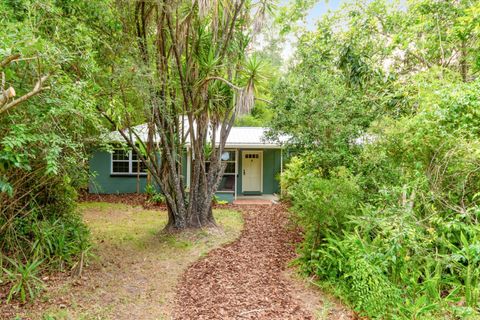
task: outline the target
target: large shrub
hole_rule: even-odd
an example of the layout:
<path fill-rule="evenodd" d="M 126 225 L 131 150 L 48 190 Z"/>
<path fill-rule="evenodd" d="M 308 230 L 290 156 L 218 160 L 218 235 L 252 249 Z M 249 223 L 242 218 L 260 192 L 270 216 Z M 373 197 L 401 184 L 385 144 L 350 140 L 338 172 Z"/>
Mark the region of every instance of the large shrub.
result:
<path fill-rule="evenodd" d="M 320 170 L 313 170 L 309 172 L 304 172 L 301 176 L 293 177 L 293 170 L 298 170 L 299 160 L 294 160 L 284 175 L 283 185 L 286 185 L 285 179 L 290 179 L 289 183 L 293 183 L 288 188 L 288 195 L 292 202 L 292 210 L 296 213 L 296 217 L 304 228 L 305 237 L 304 250 L 307 251 L 311 248 L 317 247 L 321 239 L 325 237 L 325 232 L 341 232 L 344 228 L 350 216 L 356 214 L 358 201 L 361 197 L 361 191 L 354 178 L 345 167 L 341 167 L 331 170 L 328 178 L 323 177 Z"/>
<path fill-rule="evenodd" d="M 315 31 L 306 32 L 300 37 L 295 63 L 276 90 L 274 102 L 278 115 L 273 118 L 273 134 L 290 136 L 288 143 L 291 150 L 297 152 L 297 158 L 283 174 L 282 191 L 291 201 L 294 215 L 305 231 L 305 239 L 300 249 L 300 264 L 303 270 L 342 297 L 362 314 L 374 318 L 433 319 L 479 317 L 479 249 L 480 139 L 480 83 L 478 79 L 478 44 L 480 3 L 476 1 L 436 1 L 412 0 L 398 6 L 390 1 L 370 1 L 356 0 L 321 19 Z M 346 167 L 350 175 L 337 175 L 338 167 Z"/>
<path fill-rule="evenodd" d="M 480 189 L 480 146 L 477 129 L 480 82 L 469 84 L 450 85 L 420 100 L 418 113 L 397 119 L 385 118 L 373 125 L 370 134 L 376 138 L 364 146 L 358 160 L 356 177 L 347 173 L 346 169 L 323 170 L 305 167 L 300 159 L 295 159 L 284 174 L 284 186 L 292 202 L 292 210 L 305 231 L 305 239 L 300 250 L 302 270 L 335 287 L 338 293 L 355 306 L 357 310 L 372 317 L 393 318 L 477 317 L 480 295 L 480 236 L 478 196 Z"/>

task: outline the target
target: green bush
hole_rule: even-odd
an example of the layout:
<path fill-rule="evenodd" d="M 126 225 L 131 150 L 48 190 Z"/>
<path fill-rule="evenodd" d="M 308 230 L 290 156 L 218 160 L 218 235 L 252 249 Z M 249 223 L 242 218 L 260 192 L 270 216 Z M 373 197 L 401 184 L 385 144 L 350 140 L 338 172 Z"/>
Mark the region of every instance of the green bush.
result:
<path fill-rule="evenodd" d="M 350 169 L 355 175 L 343 167 L 320 168 L 311 165 L 308 154 L 294 159 L 282 176 L 282 187 L 291 201 L 294 216 L 304 231 L 304 240 L 300 248 L 299 263 L 302 271 L 336 288 L 336 292 L 362 314 L 375 318 L 427 319 L 440 318 L 479 318 L 480 305 L 480 206 L 478 202 L 480 191 L 480 145 L 477 126 L 480 83 L 453 85 L 424 97 L 416 113 L 399 119 L 385 118 L 371 126 L 371 134 L 375 140 L 363 146 L 355 167 Z"/>
<path fill-rule="evenodd" d="M 147 185 L 145 189 L 145 191 L 148 197 L 148 199 L 147 201 L 154 204 L 164 204 L 166 203 L 166 199 L 164 195 L 161 193 L 157 191 L 153 185 Z"/>
<path fill-rule="evenodd" d="M 160 193 L 155 193 L 157 194 L 154 194 L 149 197 L 149 201 L 156 204 L 162 204 L 166 203 L 166 199 L 164 195 Z"/>
<path fill-rule="evenodd" d="M 105 22 L 111 18 L 110 6 L 105 2 L 78 1 L 66 7 L 61 1 L 0 1 L 2 39 L 0 43 L 0 61 L 18 53 L 20 57 L 17 61 L 0 67 L 5 87 L 15 89 L 17 99 L 31 91 L 42 76 L 49 75 L 43 84 L 44 90 L 5 112 L 0 112 L 0 248 L 2 263 L 1 282 L 12 290 L 9 299 L 16 297 L 25 300 L 35 296 L 36 278 L 42 273 L 56 270 L 81 271 L 90 250 L 89 232 L 76 208 L 77 190 L 85 187 L 88 181 L 88 153 L 98 146 L 103 126 L 97 107 L 103 103 L 96 93 L 100 93 L 104 71 L 99 57 L 105 58 L 103 49 L 109 45 L 89 22 L 96 21 L 107 28 L 115 27 Z M 98 14 L 99 6 L 103 8 L 101 18 Z M 78 56 L 78 48 L 82 48 L 82 55 Z"/>
<path fill-rule="evenodd" d="M 285 175 L 290 177 L 289 183 L 288 194 L 292 201 L 292 209 L 296 214 L 296 218 L 304 228 L 305 238 L 304 250 L 309 250 L 309 248 L 314 248 L 320 243 L 326 232 L 341 232 L 345 226 L 349 215 L 356 215 L 357 204 L 361 196 L 361 191 L 358 186 L 356 180 L 349 172 L 346 168 L 340 167 L 332 170 L 329 178 L 325 178 L 320 175 L 320 171 L 313 171 L 309 173 L 299 175 L 294 177 L 290 171 Z"/>
<path fill-rule="evenodd" d="M 4 255 L 11 257 L 7 261 L 7 269 L 13 260 L 20 265 L 25 261 L 42 261 L 45 268 L 65 270 L 79 263 L 80 257 L 89 252 L 91 245 L 89 232 L 75 206 L 76 200 L 76 191 L 67 183 L 52 177 L 48 181 L 57 183 L 41 188 L 41 193 L 35 194 L 35 198 L 29 197 L 30 192 L 25 195 L 21 202 L 15 197 L 2 199 L 4 205 L 0 211 L 0 225 L 2 226 L 0 234 L 0 248 Z M 19 213 L 18 208 L 26 207 L 29 209 Z M 21 188 L 17 188 L 14 192 L 21 192 Z"/>
<path fill-rule="evenodd" d="M 286 170 L 281 174 L 280 178 L 280 182 L 282 193 L 283 191 L 282 197 L 289 200 L 289 191 L 293 186 L 298 184 L 299 180 L 308 173 L 312 171 L 305 162 L 305 160 L 299 157 L 292 157 L 286 165 Z M 318 172 L 319 175 L 321 172 Z"/>

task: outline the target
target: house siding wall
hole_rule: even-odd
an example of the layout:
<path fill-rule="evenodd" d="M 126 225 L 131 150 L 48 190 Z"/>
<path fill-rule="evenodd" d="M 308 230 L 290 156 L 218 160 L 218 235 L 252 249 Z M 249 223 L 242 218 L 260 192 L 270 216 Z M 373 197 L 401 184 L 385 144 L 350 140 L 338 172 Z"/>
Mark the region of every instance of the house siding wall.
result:
<path fill-rule="evenodd" d="M 280 189 L 278 177 L 281 171 L 281 149 L 264 149 L 263 182 L 263 193 L 268 194 L 279 193 Z"/>
<path fill-rule="evenodd" d="M 137 176 L 111 176 L 111 154 L 105 151 L 96 151 L 90 159 L 89 166 L 90 174 L 94 176 L 90 178 L 89 185 L 89 192 L 92 193 L 108 194 L 127 193 L 135 193 L 137 190 Z M 146 180 L 146 176 L 140 176 L 139 183 L 139 189 L 141 192 L 145 192 Z"/>
<path fill-rule="evenodd" d="M 89 185 L 89 193 L 111 194 L 124 193 L 135 193 L 137 189 L 137 176 L 117 176 L 111 175 L 111 154 L 105 151 L 95 151 L 89 162 L 90 172 L 92 175 Z M 280 188 L 277 176 L 281 170 L 281 149 L 261 149 L 263 152 L 263 193 L 268 194 L 279 193 Z M 256 149 L 239 149 L 237 163 L 237 194 L 242 195 L 242 156 L 244 151 Z M 222 200 L 233 201 L 234 193 L 228 193 L 218 192 L 217 197 Z M 139 182 L 140 192 L 145 192 L 146 182 L 146 176 L 141 176 Z M 183 176 L 187 177 L 187 155 L 185 151 L 183 158 Z"/>
<path fill-rule="evenodd" d="M 232 203 L 235 199 L 234 200 L 234 195 L 233 193 L 217 192 L 216 195 L 217 199 L 222 201 L 226 201 L 230 203 Z"/>
<path fill-rule="evenodd" d="M 89 185 L 89 193 L 108 194 L 131 193 L 137 193 L 137 175 L 131 175 L 124 176 L 118 175 L 111 175 L 111 153 L 104 151 L 95 151 L 89 161 L 89 170 L 91 175 L 94 175 L 90 178 Z M 146 175 L 142 175 L 139 180 L 139 191 L 144 194 L 147 180 Z M 183 164 L 183 176 L 186 177 L 187 168 L 186 167 L 187 155 L 185 151 L 182 158 Z M 160 187 L 158 186 L 155 188 L 160 192 Z"/>

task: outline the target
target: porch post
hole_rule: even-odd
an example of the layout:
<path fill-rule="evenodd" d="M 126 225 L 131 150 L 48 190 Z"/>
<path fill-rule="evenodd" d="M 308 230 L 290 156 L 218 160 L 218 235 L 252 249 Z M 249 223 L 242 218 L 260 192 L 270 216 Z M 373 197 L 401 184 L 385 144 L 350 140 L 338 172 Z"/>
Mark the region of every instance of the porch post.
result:
<path fill-rule="evenodd" d="M 187 147 L 187 172 L 186 181 L 187 187 L 189 190 L 190 186 L 191 170 L 191 152 L 189 147 Z"/>
<path fill-rule="evenodd" d="M 234 178 L 235 176 L 234 187 L 234 200 L 237 200 L 237 183 L 238 169 L 239 153 L 239 149 L 235 149 L 235 173 Z"/>

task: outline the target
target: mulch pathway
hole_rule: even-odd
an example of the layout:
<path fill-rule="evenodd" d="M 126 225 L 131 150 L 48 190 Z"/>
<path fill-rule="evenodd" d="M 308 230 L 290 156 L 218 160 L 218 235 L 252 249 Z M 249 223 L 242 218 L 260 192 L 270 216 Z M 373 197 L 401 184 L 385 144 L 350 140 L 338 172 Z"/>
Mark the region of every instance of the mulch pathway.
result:
<path fill-rule="evenodd" d="M 294 244 L 301 240 L 300 232 L 288 226 L 288 219 L 286 210 L 281 204 L 272 206 L 260 206 L 242 207 L 245 223 L 244 229 L 239 239 L 232 243 L 212 251 L 204 258 L 194 263 L 184 274 L 178 285 L 174 311 L 174 319 L 315 319 L 302 300 L 296 298 L 295 287 L 285 275 L 288 263 L 295 257 L 295 248 Z"/>

